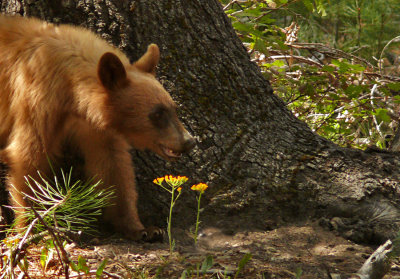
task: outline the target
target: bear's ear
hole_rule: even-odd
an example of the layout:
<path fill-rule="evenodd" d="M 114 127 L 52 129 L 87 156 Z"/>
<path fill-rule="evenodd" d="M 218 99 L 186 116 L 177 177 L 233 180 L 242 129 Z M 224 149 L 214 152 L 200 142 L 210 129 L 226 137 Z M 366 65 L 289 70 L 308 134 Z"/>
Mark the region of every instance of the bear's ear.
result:
<path fill-rule="evenodd" d="M 119 58 L 114 54 L 110 52 L 106 52 L 108 53 L 103 54 L 98 64 L 98 76 L 101 82 L 105 88 L 110 90 L 114 90 L 124 85 L 127 81 L 127 74 L 124 66 Z"/>
<path fill-rule="evenodd" d="M 152 74 L 155 75 L 156 66 L 158 65 L 159 60 L 160 56 L 160 52 L 158 46 L 155 44 L 150 44 L 148 47 L 147 51 L 139 60 L 134 63 L 134 66 L 141 70 Z"/>

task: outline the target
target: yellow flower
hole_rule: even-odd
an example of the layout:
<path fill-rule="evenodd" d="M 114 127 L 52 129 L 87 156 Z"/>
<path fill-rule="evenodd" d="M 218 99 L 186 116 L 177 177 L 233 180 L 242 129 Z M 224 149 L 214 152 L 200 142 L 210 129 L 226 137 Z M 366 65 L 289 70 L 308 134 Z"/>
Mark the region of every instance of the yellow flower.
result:
<path fill-rule="evenodd" d="M 176 191 L 181 192 L 182 188 L 183 187 L 180 187 L 176 189 L 178 190 Z"/>
<path fill-rule="evenodd" d="M 20 239 L 18 238 L 6 238 L 1 241 L 8 246 L 12 246 L 17 245 L 20 241 Z"/>
<path fill-rule="evenodd" d="M 166 182 L 169 183 L 173 184 L 174 177 L 171 175 L 165 175 L 165 177 L 164 177 Z"/>
<path fill-rule="evenodd" d="M 159 177 L 161 178 L 157 178 L 153 180 L 153 183 L 160 185 L 161 185 L 164 180 L 164 177 Z"/>
<path fill-rule="evenodd" d="M 183 184 L 183 183 L 187 182 L 188 178 L 185 176 L 178 176 L 178 180 Z"/>
<path fill-rule="evenodd" d="M 198 183 L 200 184 L 193 185 L 191 188 L 192 190 L 197 191 L 204 192 L 208 187 L 208 185 L 204 183 Z"/>
<path fill-rule="evenodd" d="M 166 182 L 172 186 L 176 186 L 174 187 L 181 185 L 187 181 L 189 179 L 185 176 L 177 176 L 177 177 L 170 175 L 165 175 L 164 178 Z"/>

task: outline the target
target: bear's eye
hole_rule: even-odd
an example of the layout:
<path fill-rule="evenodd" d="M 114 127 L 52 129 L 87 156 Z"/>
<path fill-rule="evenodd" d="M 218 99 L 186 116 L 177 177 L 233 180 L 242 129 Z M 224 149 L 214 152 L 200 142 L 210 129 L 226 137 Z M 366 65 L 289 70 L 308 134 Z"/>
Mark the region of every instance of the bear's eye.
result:
<path fill-rule="evenodd" d="M 168 110 L 164 105 L 157 105 L 151 112 L 149 115 L 149 118 L 152 123 L 155 127 L 160 128 L 160 129 L 165 128 L 168 126 L 170 119 L 169 120 L 170 116 Z"/>

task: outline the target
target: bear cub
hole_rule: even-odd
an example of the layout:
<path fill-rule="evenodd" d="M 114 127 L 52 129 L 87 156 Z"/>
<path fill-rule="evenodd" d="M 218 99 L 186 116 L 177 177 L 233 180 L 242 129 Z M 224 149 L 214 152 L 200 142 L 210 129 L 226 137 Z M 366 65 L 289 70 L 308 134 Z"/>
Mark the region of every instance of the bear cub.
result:
<path fill-rule="evenodd" d="M 84 171 L 87 178 L 95 177 L 102 180 L 105 187 L 112 185 L 115 187 L 115 199 L 113 205 L 104 209 L 104 219 L 127 237 L 136 240 L 144 239 L 149 241 L 160 237 L 160 230 L 153 227 L 146 229 L 141 223 L 137 209 L 137 195 L 132 160 L 129 152 L 131 148 L 151 150 L 167 160 L 174 160 L 193 148 L 195 141 L 179 121 L 176 111 L 177 107 L 171 97 L 155 77 L 155 70 L 160 58 L 159 48 L 154 44 L 149 45 L 146 53 L 137 61 L 131 64 L 124 54 L 93 33 L 85 29 L 68 25 L 55 25 L 36 19 L 0 15 L 0 140 L 1 158 L 9 167 L 7 186 L 13 206 L 29 206 L 20 192 L 30 193 L 23 177 L 30 176 L 37 179 L 37 171 L 48 174 L 50 170 L 48 160 L 55 161 L 62 156 L 62 148 L 66 142 L 75 146 L 84 157 Z"/>

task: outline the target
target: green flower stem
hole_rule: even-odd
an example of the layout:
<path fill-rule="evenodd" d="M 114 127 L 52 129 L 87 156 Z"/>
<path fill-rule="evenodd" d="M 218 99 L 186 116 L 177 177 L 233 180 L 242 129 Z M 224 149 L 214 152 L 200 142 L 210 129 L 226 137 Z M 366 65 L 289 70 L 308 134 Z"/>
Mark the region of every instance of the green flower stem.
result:
<path fill-rule="evenodd" d="M 172 220 L 171 222 L 172 216 L 172 211 L 175 204 L 181 193 L 182 192 L 178 191 L 178 194 L 175 198 L 175 190 L 181 185 L 174 186 L 170 185 L 172 186 L 172 190 L 168 192 L 172 193 L 171 194 L 171 203 L 170 207 L 169 216 L 167 224 L 168 224 L 167 229 L 167 231 L 169 239 L 170 253 L 174 252 L 173 251 L 172 237 L 171 228 Z"/>
<path fill-rule="evenodd" d="M 170 254 L 171 253 L 173 252 L 172 241 L 171 227 L 172 219 L 171 221 L 172 215 L 172 210 L 175 203 L 174 198 L 174 189 L 172 189 L 171 194 L 171 202 L 169 214 L 169 218 L 167 224 L 168 222 L 167 231 L 169 239 Z"/>
<path fill-rule="evenodd" d="M 172 194 L 172 190 L 171 190 L 167 188 L 161 184 L 157 184 L 160 186 L 165 190 Z"/>
<path fill-rule="evenodd" d="M 197 215 L 196 223 L 194 236 L 194 240 L 195 244 L 197 243 L 198 229 L 199 225 L 200 221 L 199 223 L 200 209 L 201 209 L 200 207 L 200 203 L 201 197 L 203 193 L 203 191 L 200 191 L 200 193 L 198 199 L 197 198 L 198 202 Z"/>
<path fill-rule="evenodd" d="M 172 224 L 172 213 L 175 203 L 180 196 L 181 195 L 181 191 L 180 186 L 185 183 L 188 179 L 187 177 L 183 176 L 174 177 L 171 175 L 166 175 L 166 176 L 154 179 L 153 183 L 158 185 L 171 194 L 171 199 L 169 212 L 169 216 L 167 219 L 167 230 L 169 241 L 170 251 L 171 255 L 174 249 L 174 242 L 172 238 L 171 228 Z M 164 180 L 169 187 L 170 188 L 168 188 L 164 186 L 163 185 Z M 176 189 L 178 192 L 177 196 L 175 193 Z"/>

